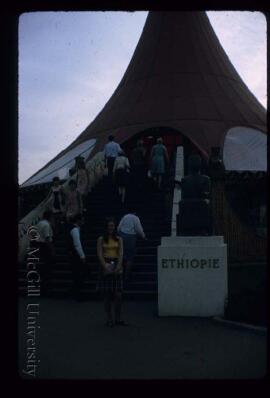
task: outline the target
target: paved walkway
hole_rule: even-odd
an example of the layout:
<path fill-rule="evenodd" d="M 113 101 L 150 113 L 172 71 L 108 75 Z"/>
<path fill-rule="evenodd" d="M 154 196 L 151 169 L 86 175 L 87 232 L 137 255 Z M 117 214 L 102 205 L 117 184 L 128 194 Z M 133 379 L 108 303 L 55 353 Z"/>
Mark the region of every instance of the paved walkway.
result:
<path fill-rule="evenodd" d="M 26 368 L 26 340 L 32 335 L 27 333 L 27 303 L 39 303 L 40 314 L 37 318 L 36 340 L 28 341 L 29 347 L 32 343 L 32 352 L 36 349 L 37 358 L 40 362 L 28 362 L 30 371 L 32 363 L 37 365 L 35 378 L 50 379 L 242 379 L 264 378 L 266 370 L 266 336 L 249 330 L 238 330 L 206 318 L 156 317 L 156 305 L 152 302 L 126 302 L 124 308 L 125 318 L 132 326 L 108 328 L 104 326 L 103 302 L 78 302 L 61 299 L 41 299 L 35 301 L 20 297 L 19 304 L 19 372 Z M 38 307 L 28 307 L 33 310 Z"/>

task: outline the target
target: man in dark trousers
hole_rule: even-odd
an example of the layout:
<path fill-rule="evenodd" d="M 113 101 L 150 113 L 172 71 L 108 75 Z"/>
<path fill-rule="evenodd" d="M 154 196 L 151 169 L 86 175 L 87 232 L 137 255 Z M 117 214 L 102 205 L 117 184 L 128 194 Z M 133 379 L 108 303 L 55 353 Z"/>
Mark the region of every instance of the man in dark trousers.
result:
<path fill-rule="evenodd" d="M 146 161 L 146 150 L 143 145 L 143 141 L 142 140 L 138 140 L 137 142 L 137 146 L 132 150 L 131 156 L 131 160 L 132 174 L 134 178 L 134 187 L 136 190 L 144 187 L 145 186 L 146 178 L 146 172 L 147 168 Z"/>
<path fill-rule="evenodd" d="M 104 153 L 107 166 L 108 170 L 108 176 L 110 181 L 114 180 L 113 179 L 113 169 L 115 160 L 121 150 L 121 148 L 119 144 L 114 141 L 114 136 L 110 135 L 108 138 L 108 142 L 105 146 L 104 149 Z"/>
<path fill-rule="evenodd" d="M 126 281 L 130 280 L 131 276 L 132 267 L 134 259 L 136 252 L 136 244 L 138 236 L 146 240 L 146 237 L 140 220 L 131 205 L 126 215 L 123 216 L 119 223 L 117 230 L 119 235 L 123 241 L 123 251 L 124 273 L 124 278 Z"/>
<path fill-rule="evenodd" d="M 73 288 L 74 298 L 79 301 L 83 298 L 81 289 L 82 290 L 86 268 L 86 257 L 84 251 L 82 247 L 80 235 L 80 228 L 83 223 L 83 219 L 81 214 L 77 214 L 71 218 L 70 223 L 67 227 L 67 240 L 70 258 L 71 269 L 73 277 Z"/>

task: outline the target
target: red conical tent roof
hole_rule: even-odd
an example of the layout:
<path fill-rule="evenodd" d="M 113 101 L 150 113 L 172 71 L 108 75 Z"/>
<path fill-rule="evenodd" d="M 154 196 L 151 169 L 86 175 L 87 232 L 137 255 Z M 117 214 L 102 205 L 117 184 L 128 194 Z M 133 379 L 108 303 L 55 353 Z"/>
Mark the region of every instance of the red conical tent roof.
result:
<path fill-rule="evenodd" d="M 136 134 L 148 128 L 161 126 L 165 126 L 175 129 L 188 138 L 208 157 L 210 148 L 216 146 L 223 147 L 225 133 L 232 127 L 238 126 L 251 127 L 266 132 L 266 111 L 249 90 L 238 74 L 221 46 L 205 12 L 149 12 L 143 31 L 127 70 L 114 93 L 101 111 L 94 120 L 79 136 L 76 140 L 49 163 L 55 160 L 80 143 L 91 138 L 97 138 L 96 147 L 90 156 L 103 149 L 109 135 L 113 134 L 117 142 L 121 144 Z"/>

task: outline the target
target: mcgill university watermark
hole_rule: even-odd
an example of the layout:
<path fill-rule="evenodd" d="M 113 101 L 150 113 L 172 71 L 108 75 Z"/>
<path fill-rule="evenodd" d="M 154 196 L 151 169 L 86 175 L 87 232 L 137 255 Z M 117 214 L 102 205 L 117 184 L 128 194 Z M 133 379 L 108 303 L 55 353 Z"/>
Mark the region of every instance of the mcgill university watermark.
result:
<path fill-rule="evenodd" d="M 38 343 L 40 326 L 39 322 L 40 312 L 40 304 L 38 300 L 40 296 L 40 278 L 39 265 L 40 259 L 39 252 L 40 250 L 35 243 L 40 237 L 37 227 L 33 226 L 30 226 L 27 231 L 27 235 L 29 239 L 29 244 L 27 249 L 26 270 L 26 279 L 27 283 L 26 290 L 27 292 L 26 313 L 24 328 L 25 361 L 23 366 L 22 373 L 32 378 L 37 376 L 40 360 L 38 357 Z"/>

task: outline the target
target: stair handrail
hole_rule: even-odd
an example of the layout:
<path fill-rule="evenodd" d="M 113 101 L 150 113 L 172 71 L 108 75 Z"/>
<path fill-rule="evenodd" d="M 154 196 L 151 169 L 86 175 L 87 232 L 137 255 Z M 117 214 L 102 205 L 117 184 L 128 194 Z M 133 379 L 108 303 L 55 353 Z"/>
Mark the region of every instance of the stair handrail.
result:
<path fill-rule="evenodd" d="M 174 187 L 173 198 L 172 211 L 171 232 L 171 236 L 176 236 L 177 234 L 177 216 L 179 212 L 179 202 L 181 199 L 181 190 Z M 182 146 L 178 146 L 177 149 L 176 153 L 175 172 L 175 180 L 180 181 L 184 176 L 184 149 Z"/>
<path fill-rule="evenodd" d="M 40 220 L 49 203 L 49 199 L 47 196 L 43 201 L 21 219 L 18 224 L 18 258 L 19 262 L 22 262 L 25 256 L 29 241 L 31 231 L 31 227 L 34 228 Z M 103 177 L 104 173 L 105 163 L 104 152 L 103 151 L 96 153 L 96 155 L 86 162 L 86 168 L 89 173 L 89 191 L 91 191 L 98 181 Z M 70 177 L 61 185 L 65 188 L 68 184 L 70 180 L 77 176 L 77 172 Z"/>

